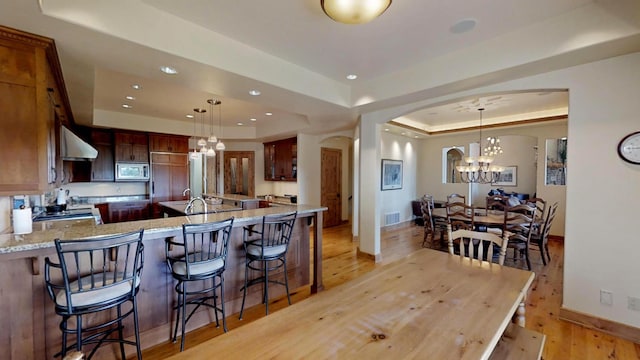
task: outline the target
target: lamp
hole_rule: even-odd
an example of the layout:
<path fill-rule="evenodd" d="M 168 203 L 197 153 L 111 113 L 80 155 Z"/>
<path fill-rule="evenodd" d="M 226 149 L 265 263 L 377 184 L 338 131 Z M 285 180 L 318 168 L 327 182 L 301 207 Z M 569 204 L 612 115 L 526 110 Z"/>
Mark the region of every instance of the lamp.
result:
<path fill-rule="evenodd" d="M 208 99 L 207 102 L 210 106 L 210 134 L 208 139 L 207 142 L 212 144 L 218 142 L 218 140 L 213 131 L 213 125 L 214 127 L 213 118 L 213 106 L 221 104 L 221 101 L 216 99 Z M 215 157 L 216 155 L 213 145 L 210 145 L 206 152 L 206 156 L 209 157 Z"/>
<path fill-rule="evenodd" d="M 478 145 L 478 156 L 473 156 L 465 157 L 465 162 L 467 165 L 456 166 L 456 169 L 460 174 L 462 182 L 467 183 L 479 183 L 483 184 L 492 183 L 498 180 L 501 172 L 504 171 L 504 167 L 498 165 L 492 164 L 494 159 L 492 155 L 481 155 L 482 143 L 482 112 L 486 109 L 482 108 L 479 108 L 480 114 L 480 133 Z M 493 149 L 492 145 L 490 144 L 486 147 Z M 502 152 L 501 146 L 499 152 Z"/>
<path fill-rule="evenodd" d="M 201 146 L 201 141 L 205 139 L 195 140 L 198 138 L 196 129 L 197 119 L 197 115 L 195 114 L 200 114 L 201 119 L 202 119 L 204 115 L 203 115 L 206 110 L 204 109 L 199 108 L 195 108 L 193 109 L 194 113 L 194 129 L 193 133 L 194 143 L 194 147 L 193 152 L 190 153 L 190 160 L 194 160 L 198 159 L 198 153 L 197 146 Z M 206 142 L 205 140 L 205 144 L 206 146 Z"/>
<path fill-rule="evenodd" d="M 223 143 L 221 137 L 222 139 L 223 133 L 221 119 L 221 101 L 218 100 L 217 105 L 219 106 L 218 111 L 219 109 L 219 129 L 220 137 L 216 145 L 216 150 L 222 151 L 226 148 L 224 143 Z"/>
<path fill-rule="evenodd" d="M 361 24 L 369 22 L 382 14 L 391 4 L 392 0 L 321 0 L 321 6 L 326 15 L 335 21 L 350 24 Z"/>

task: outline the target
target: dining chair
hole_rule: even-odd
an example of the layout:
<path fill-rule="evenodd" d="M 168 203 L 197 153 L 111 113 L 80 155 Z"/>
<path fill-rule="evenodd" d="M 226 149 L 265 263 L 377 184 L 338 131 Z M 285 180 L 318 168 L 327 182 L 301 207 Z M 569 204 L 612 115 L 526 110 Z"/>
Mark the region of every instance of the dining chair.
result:
<path fill-rule="evenodd" d="M 460 202 L 455 202 L 446 204 L 447 216 L 447 222 L 451 225 L 453 230 L 463 229 L 474 230 L 475 222 L 475 208 L 464 203 Z"/>
<path fill-rule="evenodd" d="M 505 207 L 503 229 L 503 236 L 509 238 L 508 248 L 514 249 L 514 260 L 519 259 L 521 255 L 525 258 L 528 270 L 531 270 L 531 266 L 529 254 L 529 246 L 534 227 L 535 217 L 537 209 L 535 205 L 531 206 L 524 204 Z"/>
<path fill-rule="evenodd" d="M 262 285 L 262 298 L 267 316 L 269 312 L 269 284 L 275 284 L 284 285 L 289 305 L 291 305 L 291 300 L 289 292 L 287 272 L 287 253 L 297 215 L 297 211 L 281 214 L 263 216 L 261 226 L 259 230 L 251 226 L 243 227 L 243 241 L 245 252 L 245 277 L 243 289 L 243 297 L 239 319 L 243 317 L 245 301 L 249 287 L 258 284 Z M 276 280 L 277 274 L 269 274 L 281 269 L 282 280 Z M 260 275 L 252 279 L 248 279 L 251 271 L 258 272 Z"/>
<path fill-rule="evenodd" d="M 466 197 L 467 196 L 456 193 L 452 193 L 452 194 L 447 195 L 447 203 L 461 202 L 466 204 Z"/>
<path fill-rule="evenodd" d="M 503 266 L 506 255 L 506 251 L 509 241 L 508 237 L 501 237 L 493 233 L 476 231 L 465 229 L 461 229 L 453 231 L 450 225 L 448 227 L 448 247 L 450 255 L 455 255 L 456 249 L 461 259 L 477 259 L 481 263 L 485 261 L 493 264 L 494 256 L 494 250 L 498 250 L 497 260 L 499 265 Z M 454 248 L 457 242 L 458 249 Z"/>
<path fill-rule="evenodd" d="M 555 217 L 558 205 L 558 202 L 555 202 L 549 209 L 545 220 L 542 226 L 537 228 L 533 233 L 531 237 L 531 244 L 536 246 L 539 249 L 543 263 L 543 265 L 547 266 L 547 260 L 550 262 L 551 259 L 548 247 L 548 238 L 553 221 Z"/>
<path fill-rule="evenodd" d="M 545 219 L 547 203 L 548 202 L 543 199 L 538 197 L 533 197 L 535 198 L 531 198 L 524 200 L 523 199 L 523 203 L 528 204 L 533 204 L 537 207 L 536 214 L 536 222 L 540 224 L 541 225 L 544 223 Z"/>
<path fill-rule="evenodd" d="M 48 257 L 45 260 L 45 269 L 44 273 L 46 289 L 55 306 L 55 313 L 62 317 L 59 328 L 62 332 L 62 347 L 60 353 L 55 355 L 64 358 L 72 351 L 82 352 L 90 350 L 85 346 L 95 345 L 87 355 L 87 360 L 91 358 L 101 346 L 111 343 L 119 343 L 120 359 L 125 359 L 124 344 L 135 346 L 138 360 L 142 357 L 140 342 L 137 301 L 144 258 L 142 238 L 144 229 L 122 234 L 68 240 L 54 239 L 58 259 L 58 263 Z M 125 335 L 124 320 L 133 317 L 133 332 Z M 69 345 L 68 341 L 69 334 L 76 343 Z"/>
<path fill-rule="evenodd" d="M 497 195 L 491 195 L 486 197 L 486 205 L 485 209 L 487 214 L 491 211 L 496 211 L 503 212 L 508 202 L 509 196 Z"/>
<path fill-rule="evenodd" d="M 424 195 L 421 199 L 420 206 L 422 217 L 424 232 L 422 247 L 428 247 L 430 239 L 432 245 L 435 238 L 436 230 L 435 225 L 435 221 L 432 215 L 433 203 L 433 197 L 429 195 Z"/>
<path fill-rule="evenodd" d="M 184 350 L 186 324 L 200 306 L 208 307 L 213 310 L 217 327 L 219 324 L 219 314 L 222 319 L 224 333 L 227 332 L 224 295 L 224 274 L 226 266 L 230 234 L 232 229 L 234 217 L 224 220 L 199 224 L 182 224 L 182 239 L 168 238 L 165 242 L 165 257 L 172 276 L 177 282 L 175 288 L 177 295 L 176 318 L 172 341 L 176 343 L 178 327 L 181 326 L 181 338 L 180 351 Z M 187 316 L 187 306 L 193 307 Z"/>

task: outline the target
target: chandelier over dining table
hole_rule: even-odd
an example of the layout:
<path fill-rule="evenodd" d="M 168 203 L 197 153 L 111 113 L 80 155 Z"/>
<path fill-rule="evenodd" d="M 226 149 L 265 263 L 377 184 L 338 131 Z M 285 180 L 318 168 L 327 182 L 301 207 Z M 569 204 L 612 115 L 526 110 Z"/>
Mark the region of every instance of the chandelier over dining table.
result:
<path fill-rule="evenodd" d="M 465 157 L 464 161 L 466 165 L 458 165 L 456 168 L 460 175 L 461 181 L 465 183 L 473 183 L 488 184 L 496 182 L 500 178 L 500 173 L 504 171 L 504 167 L 493 163 L 494 159 L 493 155 L 502 153 L 502 149 L 498 140 L 496 145 L 495 138 L 489 138 L 487 145 L 483 147 L 482 140 L 482 115 L 485 108 L 479 108 L 480 114 L 479 139 L 478 144 L 478 155 Z M 491 139 L 495 139 L 492 145 Z"/>

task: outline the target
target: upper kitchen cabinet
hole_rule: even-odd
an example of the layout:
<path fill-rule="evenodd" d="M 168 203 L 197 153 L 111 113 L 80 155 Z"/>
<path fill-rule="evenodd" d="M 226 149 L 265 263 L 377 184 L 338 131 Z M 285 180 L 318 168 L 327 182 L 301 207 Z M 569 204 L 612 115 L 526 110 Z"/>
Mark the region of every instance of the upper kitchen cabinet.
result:
<path fill-rule="evenodd" d="M 149 142 L 147 133 L 118 131 L 114 133 L 115 145 L 115 162 L 124 162 L 149 163 Z"/>
<path fill-rule="evenodd" d="M 2 167 L 0 174 L 0 195 L 29 194 L 39 194 L 61 184 L 63 180 L 63 165 L 59 155 L 60 148 L 59 141 L 60 124 L 73 124 L 72 116 L 54 40 L 52 39 L 0 26 L 0 107 L 2 114 L 0 121 L 0 142 L 4 148 L 13 151 L 0 151 L 0 163 Z"/>
<path fill-rule="evenodd" d="M 113 135 L 111 131 L 99 129 L 91 129 L 91 143 L 96 149 L 98 151 L 98 155 L 95 160 L 91 162 L 91 181 L 102 182 L 100 181 L 109 182 L 115 180 L 115 174 L 113 140 Z"/>
<path fill-rule="evenodd" d="M 297 181 L 297 137 L 287 139 L 266 143 L 264 143 L 264 153 L 265 157 L 264 161 L 265 169 L 265 181 Z"/>
<path fill-rule="evenodd" d="M 189 149 L 188 140 L 189 138 L 185 136 L 173 135 L 160 134 L 150 133 L 149 136 L 149 151 L 152 152 L 184 153 L 188 153 Z"/>

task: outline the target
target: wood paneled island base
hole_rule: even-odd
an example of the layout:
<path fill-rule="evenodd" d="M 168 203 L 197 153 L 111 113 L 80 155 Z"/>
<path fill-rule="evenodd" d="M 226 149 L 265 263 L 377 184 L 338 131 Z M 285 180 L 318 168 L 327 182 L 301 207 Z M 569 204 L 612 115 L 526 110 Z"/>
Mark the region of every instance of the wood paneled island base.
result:
<path fill-rule="evenodd" d="M 55 314 L 53 303 L 46 293 L 43 275 L 44 257 L 57 257 L 53 243 L 54 238 L 70 239 L 125 232 L 144 228 L 145 257 L 138 303 L 142 349 L 148 348 L 163 342 L 170 341 L 175 314 L 173 307 L 175 303 L 174 283 L 168 270 L 165 259 L 165 239 L 169 237 L 182 237 L 181 223 L 199 223 L 235 217 L 225 275 L 225 301 L 228 317 L 239 312 L 242 299 L 241 289 L 244 278 L 244 251 L 242 245 L 242 227 L 260 223 L 263 215 L 298 210 L 298 217 L 287 256 L 289 285 L 293 289 L 311 285 L 311 292 L 322 288 L 321 272 L 315 273 L 312 282 L 310 276 L 310 229 L 314 231 L 313 249 L 322 249 L 322 212 L 326 208 L 302 205 L 211 214 L 100 225 L 89 225 L 85 222 L 70 222 L 61 227 L 61 221 L 51 227 L 44 227 L 27 235 L 0 234 L 0 309 L 3 315 L 0 319 L 0 346 L 10 359 L 51 359 L 60 351 L 61 333 L 59 329 L 60 317 Z M 187 326 L 188 331 L 209 324 L 214 318 L 204 309 L 196 313 Z M 92 359 L 118 359 L 119 349 L 103 345 Z M 250 289 L 247 299 L 248 307 L 261 303 L 261 287 L 255 286 Z M 276 286 L 269 289 L 274 298 L 284 295 L 284 289 Z M 132 336 L 133 324 L 125 324 L 125 336 Z M 135 347 L 125 347 L 128 356 L 135 353 Z M 313 264 L 314 268 L 321 267 L 321 252 L 317 264 Z"/>
<path fill-rule="evenodd" d="M 428 249 L 421 249 L 401 260 L 378 268 L 360 277 L 323 292 L 205 342 L 169 358 L 173 360 L 210 358 L 214 354 L 222 354 L 225 359 L 438 359 L 487 359 L 522 302 L 535 275 L 531 272 L 484 263 L 482 267 L 477 262 L 461 261 L 459 257 Z"/>

